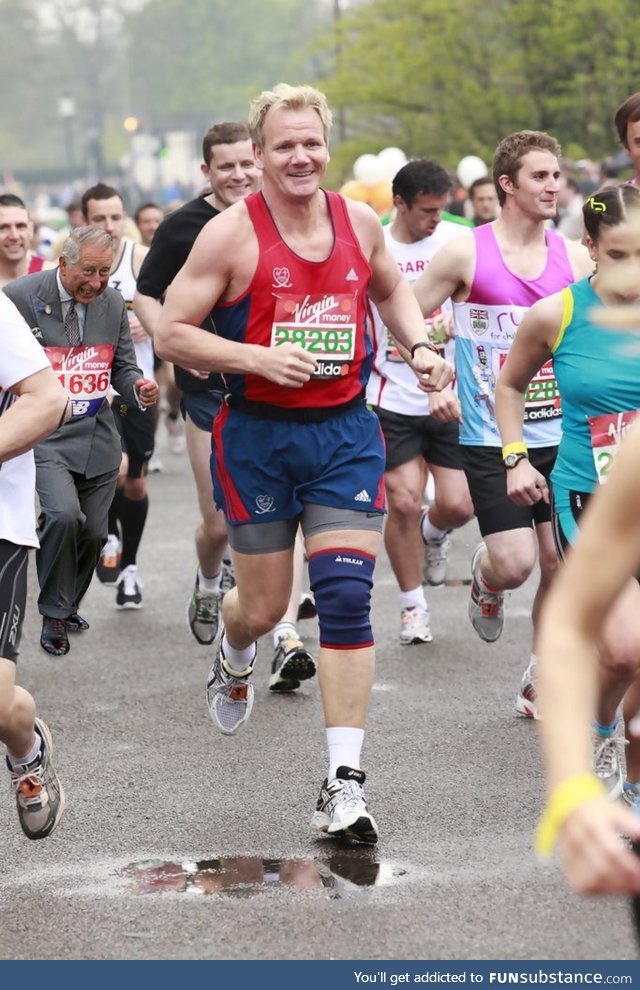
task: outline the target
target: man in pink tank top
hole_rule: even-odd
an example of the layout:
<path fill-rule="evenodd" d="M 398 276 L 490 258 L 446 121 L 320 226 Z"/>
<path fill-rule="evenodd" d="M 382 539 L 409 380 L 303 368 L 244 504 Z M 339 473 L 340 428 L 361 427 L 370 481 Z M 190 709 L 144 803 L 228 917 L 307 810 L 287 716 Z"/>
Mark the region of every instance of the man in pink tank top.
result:
<path fill-rule="evenodd" d="M 413 288 L 424 313 L 429 313 L 449 295 L 454 303 L 457 384 L 462 413 L 460 440 L 464 466 L 483 542 L 474 551 L 469 614 L 474 629 L 485 642 L 495 642 L 503 631 L 505 591 L 522 586 L 540 559 L 540 580 L 533 607 L 534 642 L 531 657 L 517 697 L 516 713 L 533 719 L 537 714 L 533 677 L 536 619 L 557 564 L 548 504 L 540 502 L 530 507 L 517 506 L 507 495 L 507 471 L 515 481 L 519 463 L 527 457 L 547 476 L 552 469 L 560 433 L 560 405 L 551 367 L 542 367 L 527 397 L 525 412 L 526 442 L 514 449 L 502 449 L 494 405 L 495 384 L 524 312 L 533 302 L 588 274 L 593 269 L 587 250 L 579 243 L 564 240 L 547 227 L 556 214 L 560 148 L 556 140 L 544 132 L 524 131 L 506 136 L 497 147 L 493 161 L 493 177 L 501 208 L 499 219 L 470 231 L 441 249 Z"/>
<path fill-rule="evenodd" d="M 232 734 L 247 723 L 253 703 L 252 675 L 257 641 L 283 614 L 290 593 L 295 532 L 302 525 L 320 628 L 320 682 L 330 763 L 311 824 L 315 831 L 374 844 L 378 828 L 365 803 L 360 757 L 366 715 L 373 681 L 374 647 L 370 621 L 370 592 L 384 513 L 384 451 L 377 418 L 364 405 L 364 389 L 373 354 L 366 323 L 371 298 L 416 374 L 416 385 L 426 391 L 443 388 L 451 380 L 452 368 L 430 347 L 419 307 L 387 248 L 377 216 L 369 207 L 323 191 L 320 185 L 329 160 L 327 143 L 331 116 L 324 95 L 311 87 L 280 85 L 254 99 L 248 121 L 264 191 L 228 208 L 205 226 L 169 291 L 156 338 L 159 356 L 202 371 L 223 370 L 229 394 L 214 424 L 216 501 L 225 511 L 238 585 L 224 597 L 222 628 L 206 690 L 211 717 L 223 733 Z M 216 335 L 200 328 L 212 310 Z"/>

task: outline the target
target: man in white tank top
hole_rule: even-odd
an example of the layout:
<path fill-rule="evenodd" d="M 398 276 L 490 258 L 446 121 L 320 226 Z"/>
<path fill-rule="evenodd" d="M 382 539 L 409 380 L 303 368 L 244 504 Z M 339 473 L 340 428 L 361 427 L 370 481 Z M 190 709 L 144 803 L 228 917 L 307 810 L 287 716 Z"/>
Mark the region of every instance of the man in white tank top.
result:
<path fill-rule="evenodd" d="M 389 513 L 384 530 L 385 547 L 400 590 L 401 625 L 400 644 L 405 645 L 431 642 L 430 616 L 422 584 L 425 544 L 427 583 L 437 586 L 444 584 L 450 530 L 466 523 L 474 513 L 459 453 L 457 416 L 451 419 L 450 405 L 454 414 L 458 413 L 457 398 L 449 389 L 444 423 L 440 417 L 442 400 L 438 392 L 428 396 L 417 388 L 415 377 L 388 332 L 378 312 L 374 308 L 375 358 L 367 389 L 367 399 L 377 413 L 385 439 L 386 452 L 385 483 Z M 411 283 L 415 282 L 440 247 L 461 235 L 461 226 L 440 218 L 450 194 L 451 180 L 447 172 L 433 161 L 421 159 L 406 163 L 394 177 L 392 188 L 396 213 L 393 222 L 384 229 L 386 244 L 404 277 Z M 452 317 L 449 299 L 427 319 L 428 328 Z M 427 511 L 421 512 L 428 471 L 434 479 L 435 499 Z"/>
<path fill-rule="evenodd" d="M 127 457 L 120 474 L 109 514 L 108 539 L 96 570 L 99 579 L 107 583 L 117 581 L 116 609 L 141 609 L 142 601 L 137 565 L 137 552 L 142 538 L 148 510 L 147 468 L 153 452 L 156 417 L 155 411 L 142 410 L 116 396 L 112 404 L 115 422 L 122 437 Z M 99 183 L 85 191 L 81 202 L 86 223 L 104 228 L 114 240 L 114 259 L 108 284 L 121 293 L 125 301 L 137 362 L 146 379 L 154 379 L 154 356 L 152 339 L 134 314 L 132 306 L 138 273 L 149 249 L 125 236 L 127 215 L 122 198 L 117 190 L 103 183 Z"/>
<path fill-rule="evenodd" d="M 575 242 L 565 241 L 546 228 L 557 212 L 560 147 L 554 138 L 541 132 L 524 131 L 506 136 L 497 147 L 493 162 L 493 177 L 501 207 L 501 216 L 492 223 L 473 229 L 439 251 L 416 284 L 415 293 L 425 315 L 450 296 L 454 304 L 457 385 L 462 409 L 460 440 L 467 477 L 483 540 L 473 555 L 469 617 L 477 633 L 485 642 L 496 642 L 503 628 L 505 591 L 522 586 L 540 559 L 540 580 L 533 607 L 534 645 L 516 702 L 517 714 L 535 718 L 537 711 L 532 671 L 535 661 L 535 629 L 540 608 L 557 564 L 547 503 L 525 508 L 515 505 L 507 495 L 506 471 L 518 472 L 519 461 L 528 457 L 546 476 L 551 470 L 559 437 L 559 407 L 549 392 L 548 375 L 541 375 L 538 392 L 528 404 L 528 445 L 516 450 L 502 449 L 493 406 L 495 381 L 524 311 L 536 300 L 590 273 L 593 267 L 585 247 Z"/>

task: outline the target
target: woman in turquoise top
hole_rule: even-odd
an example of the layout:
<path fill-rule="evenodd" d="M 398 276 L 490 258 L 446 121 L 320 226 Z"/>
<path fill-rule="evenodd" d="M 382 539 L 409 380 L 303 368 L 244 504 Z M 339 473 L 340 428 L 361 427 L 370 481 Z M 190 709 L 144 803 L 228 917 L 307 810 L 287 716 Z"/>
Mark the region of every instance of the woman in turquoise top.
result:
<path fill-rule="evenodd" d="M 632 186 L 607 187 L 594 194 L 584 205 L 585 242 L 597 267 L 593 275 L 535 304 L 523 319 L 498 382 L 496 393 L 496 412 L 503 444 L 521 455 L 507 472 L 508 494 L 517 504 L 528 505 L 551 498 L 544 479 L 529 463 L 522 439 L 524 396 L 529 381 L 544 362 L 552 356 L 563 408 L 563 434 L 552 476 L 554 533 L 560 558 L 578 535 L 578 520 L 593 491 L 604 481 L 622 434 L 640 408 L 640 348 L 632 336 L 602 326 L 597 313 L 605 306 L 640 302 L 640 189 Z M 640 585 L 631 580 L 617 600 L 598 639 L 599 667 L 593 746 L 593 769 L 611 797 L 618 797 L 623 791 L 623 771 L 615 736 L 618 707 L 625 696 L 630 710 L 636 712 L 639 689 L 636 681 L 640 667 Z M 640 742 L 635 738 L 628 739 L 626 799 L 631 806 L 640 796 Z M 574 740 L 546 739 L 546 756 L 556 778 L 564 778 L 563 763 L 576 744 Z"/>

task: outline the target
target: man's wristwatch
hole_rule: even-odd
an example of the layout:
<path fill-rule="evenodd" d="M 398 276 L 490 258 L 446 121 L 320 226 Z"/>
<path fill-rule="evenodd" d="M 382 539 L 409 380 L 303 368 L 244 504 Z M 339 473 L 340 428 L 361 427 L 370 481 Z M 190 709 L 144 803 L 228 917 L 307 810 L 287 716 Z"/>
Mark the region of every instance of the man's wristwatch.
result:
<path fill-rule="evenodd" d="M 526 452 L 519 452 L 515 453 L 510 453 L 503 457 L 503 461 L 504 465 L 507 470 L 514 468 L 520 461 L 524 459 L 528 459 L 528 456 Z"/>
<path fill-rule="evenodd" d="M 431 350 L 439 356 L 440 353 L 437 347 L 429 341 L 420 341 L 412 345 L 410 353 L 412 360 L 415 356 L 415 351 L 420 348 L 425 348 Z"/>

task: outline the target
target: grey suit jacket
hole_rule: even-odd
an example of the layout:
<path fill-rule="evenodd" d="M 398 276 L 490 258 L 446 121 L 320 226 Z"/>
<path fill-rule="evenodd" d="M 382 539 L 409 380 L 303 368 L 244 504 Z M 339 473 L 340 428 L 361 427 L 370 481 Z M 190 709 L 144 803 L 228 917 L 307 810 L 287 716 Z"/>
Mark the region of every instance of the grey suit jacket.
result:
<path fill-rule="evenodd" d="M 105 401 L 96 416 L 70 420 L 35 448 L 36 463 L 57 463 L 74 472 L 90 478 L 113 470 L 119 466 L 121 458 L 121 444 L 109 404 Z M 87 306 L 83 337 L 83 345 L 112 343 L 115 347 L 112 379 L 113 389 L 133 404 L 137 402 L 133 386 L 142 373 L 137 364 L 123 297 L 117 290 L 107 287 L 99 297 Z M 68 346 L 56 278 L 57 268 L 17 278 L 2 289 L 16 306 L 42 346 Z"/>

